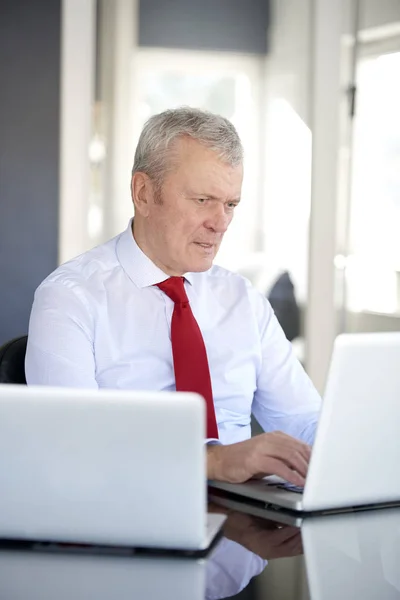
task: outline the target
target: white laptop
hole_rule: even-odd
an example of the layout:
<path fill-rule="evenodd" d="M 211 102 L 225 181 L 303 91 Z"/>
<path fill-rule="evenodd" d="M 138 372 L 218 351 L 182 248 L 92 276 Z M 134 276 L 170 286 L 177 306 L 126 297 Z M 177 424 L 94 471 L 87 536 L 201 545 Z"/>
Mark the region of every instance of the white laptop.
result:
<path fill-rule="evenodd" d="M 201 397 L 191 393 L 143 392 L 104 390 L 88 390 L 10 385 L 0 385 L 0 538 L 75 543 L 199 551 L 206 550 L 221 529 L 225 517 L 217 514 L 206 515 L 205 405 Z"/>
<path fill-rule="evenodd" d="M 400 502 L 400 479 L 399 475 L 400 455 L 400 332 L 392 333 L 345 334 L 336 338 L 316 436 L 304 490 L 290 485 L 275 476 L 239 484 L 230 484 L 219 482 L 210 482 L 211 486 L 239 496 L 251 498 L 262 502 L 265 507 L 278 507 L 303 512 L 335 511 L 348 508 Z"/>

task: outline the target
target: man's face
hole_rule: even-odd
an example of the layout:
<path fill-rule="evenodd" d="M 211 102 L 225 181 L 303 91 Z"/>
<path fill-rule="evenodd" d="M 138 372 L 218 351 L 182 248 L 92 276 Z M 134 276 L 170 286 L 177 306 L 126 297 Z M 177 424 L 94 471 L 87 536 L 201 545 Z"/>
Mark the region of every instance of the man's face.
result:
<path fill-rule="evenodd" d="M 214 152 L 201 144 L 189 138 L 181 138 L 174 145 L 174 168 L 165 175 L 157 202 L 157 195 L 151 192 L 148 197 L 144 222 L 145 230 L 145 253 L 165 272 L 170 275 L 181 275 L 187 272 L 197 272 L 209 270 L 240 199 L 243 172 L 242 165 L 233 167 L 220 160 Z"/>

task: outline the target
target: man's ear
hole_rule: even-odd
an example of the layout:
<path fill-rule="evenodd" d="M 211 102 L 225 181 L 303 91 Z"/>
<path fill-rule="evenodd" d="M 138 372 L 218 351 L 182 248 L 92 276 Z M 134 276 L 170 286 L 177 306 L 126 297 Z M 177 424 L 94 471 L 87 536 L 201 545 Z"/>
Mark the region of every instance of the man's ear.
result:
<path fill-rule="evenodd" d="M 132 200 L 135 208 L 135 212 L 139 213 L 142 217 L 147 217 L 149 213 L 149 207 L 152 201 L 153 190 L 150 178 L 144 172 L 135 172 L 132 177 L 131 184 L 131 190 Z"/>

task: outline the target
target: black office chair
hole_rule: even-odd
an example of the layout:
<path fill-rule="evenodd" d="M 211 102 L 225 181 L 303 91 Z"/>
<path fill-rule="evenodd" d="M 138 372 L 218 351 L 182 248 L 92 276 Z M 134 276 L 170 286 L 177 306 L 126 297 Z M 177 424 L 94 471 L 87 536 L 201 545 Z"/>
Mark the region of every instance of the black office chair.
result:
<path fill-rule="evenodd" d="M 25 371 L 25 358 L 27 343 L 27 336 L 21 336 L 10 341 L 0 347 L 0 383 L 11 384 L 26 384 Z"/>
<path fill-rule="evenodd" d="M 268 298 L 278 320 L 288 340 L 292 341 L 300 336 L 300 309 L 295 296 L 295 291 L 293 283 L 289 273 L 285 271 L 278 277 L 270 290 L 268 294 Z"/>

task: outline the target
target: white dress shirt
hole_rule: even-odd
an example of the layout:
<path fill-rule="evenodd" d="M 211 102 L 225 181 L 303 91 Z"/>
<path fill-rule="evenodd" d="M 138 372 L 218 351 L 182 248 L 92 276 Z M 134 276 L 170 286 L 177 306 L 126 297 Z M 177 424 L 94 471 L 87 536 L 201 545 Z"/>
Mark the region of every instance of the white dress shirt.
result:
<path fill-rule="evenodd" d="M 155 285 L 168 277 L 140 249 L 134 239 L 130 222 L 128 228 L 120 235 L 59 267 L 36 290 L 30 321 L 26 362 L 26 376 L 28 384 L 89 388 L 152 390 L 175 390 L 175 384 L 170 333 L 174 303 Z M 295 355 L 280 326 L 268 301 L 245 278 L 214 265 L 206 272 L 185 274 L 185 287 L 193 313 L 203 335 L 209 362 L 216 416 L 221 443 L 233 443 L 249 438 L 251 434 L 250 421 L 252 412 L 265 431 L 279 430 L 310 443 L 313 439 L 320 406 L 319 396 Z"/>
<path fill-rule="evenodd" d="M 267 561 L 247 549 L 238 543 L 224 537 L 221 540 L 206 563 L 206 600 L 218 600 L 234 596 L 244 589 L 249 583 L 252 578 L 260 574 L 266 567 Z"/>

